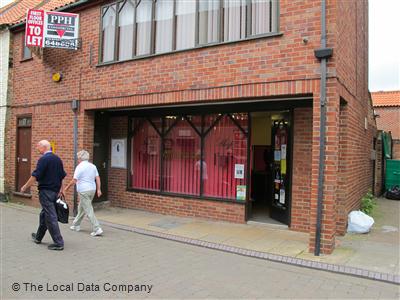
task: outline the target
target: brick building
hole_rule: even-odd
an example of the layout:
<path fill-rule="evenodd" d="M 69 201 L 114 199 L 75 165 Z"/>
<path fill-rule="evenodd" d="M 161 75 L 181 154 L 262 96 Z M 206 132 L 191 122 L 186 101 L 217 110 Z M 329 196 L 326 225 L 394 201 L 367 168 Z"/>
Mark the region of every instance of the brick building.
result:
<path fill-rule="evenodd" d="M 375 112 L 378 116 L 376 120 L 378 130 L 382 130 L 391 133 L 392 139 L 392 159 L 400 159 L 400 91 L 383 91 L 381 92 L 375 92 L 371 93 Z"/>
<path fill-rule="evenodd" d="M 4 167 L 5 158 L 4 153 L 4 143 L 7 109 L 8 105 L 11 100 L 12 90 L 12 84 L 9 83 L 12 81 L 12 73 L 10 67 L 12 64 L 12 58 L 10 58 L 12 35 L 10 34 L 9 25 L 19 22 L 25 18 L 27 9 L 32 8 L 43 8 L 51 10 L 57 7 L 65 5 L 71 1 L 63 0 L 50 1 L 34 0 L 20 0 L 12 2 L 4 7 L 0 8 L 0 80 L 0 199 L 4 197 L 4 178 L 5 174 Z M 28 60 L 32 58 L 32 54 L 29 48 L 25 47 L 21 59 L 22 60 Z"/>
<path fill-rule="evenodd" d="M 81 0 L 65 6 L 59 10 L 79 13 L 82 48 L 76 51 L 45 48 L 41 55 L 22 62 L 24 23 L 13 25 L 13 95 L 7 133 L 7 186 L 10 192 L 17 191 L 25 179 L 19 158 L 25 146 L 45 138 L 55 143 L 55 151 L 63 158 L 70 180 L 74 165 L 74 116 L 78 123 L 77 146 L 90 151 L 102 177 L 105 199 L 115 206 L 141 209 L 167 214 L 214 219 L 240 223 L 252 220 L 285 224 L 292 230 L 308 232 L 310 252 L 320 247 L 322 253 L 330 253 L 334 248 L 336 235 L 345 233 L 348 212 L 359 207 L 360 198 L 373 184 L 371 151 L 376 128 L 369 99 L 367 83 L 368 47 L 368 1 L 326 1 L 326 10 L 321 9 L 323 1 L 126 1 L 93 1 Z M 29 156 L 25 169 L 34 168 L 37 156 L 33 149 L 24 154 Z M 322 19 L 326 19 L 327 45 L 321 44 Z M 326 132 L 324 141 L 325 159 L 320 159 L 320 133 Z M 13 195 L 31 197 L 31 203 L 37 205 L 37 194 L 33 192 L 27 195 Z M 52 82 L 52 73 L 62 73 L 62 81 Z M 21 131 L 32 135 L 29 140 L 21 138 Z M 327 71 L 322 67 L 327 60 Z"/>

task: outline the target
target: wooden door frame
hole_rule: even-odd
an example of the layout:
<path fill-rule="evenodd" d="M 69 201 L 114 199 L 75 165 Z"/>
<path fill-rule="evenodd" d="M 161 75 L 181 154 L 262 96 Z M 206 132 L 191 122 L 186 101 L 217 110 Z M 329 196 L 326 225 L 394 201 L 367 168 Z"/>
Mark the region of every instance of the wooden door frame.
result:
<path fill-rule="evenodd" d="M 30 143 L 32 146 L 32 114 L 22 114 L 16 116 L 16 133 L 15 137 L 16 136 L 15 165 L 14 173 L 15 175 L 15 181 L 14 188 L 15 192 L 19 192 L 18 188 L 19 176 L 18 167 L 18 163 L 17 159 L 20 147 L 19 142 L 19 128 L 30 128 L 31 130 L 31 139 Z M 25 118 L 30 118 L 31 120 L 31 125 L 27 126 L 19 126 L 19 120 Z M 30 163 L 32 164 L 32 148 L 31 151 L 31 159 Z"/>
<path fill-rule="evenodd" d="M 108 186 L 109 182 L 108 178 L 109 174 L 109 167 L 108 163 L 110 152 L 110 143 L 111 139 L 110 134 L 110 115 L 108 111 L 95 111 L 94 114 L 94 127 L 93 134 L 92 161 L 94 165 L 95 163 L 95 148 L 94 144 L 96 141 L 95 142 L 96 126 L 96 115 L 99 114 L 103 113 L 104 114 L 107 121 L 107 132 L 105 133 L 106 137 L 105 139 L 107 152 L 105 157 L 107 164 L 106 170 L 106 174 L 105 178 L 101 178 L 102 193 L 105 189 L 105 194 L 104 196 L 104 192 L 102 196 L 104 200 L 99 201 L 99 199 L 96 194 L 93 200 L 95 204 L 96 203 L 100 203 L 103 202 L 108 201 Z M 100 168 L 99 166 L 98 169 Z"/>

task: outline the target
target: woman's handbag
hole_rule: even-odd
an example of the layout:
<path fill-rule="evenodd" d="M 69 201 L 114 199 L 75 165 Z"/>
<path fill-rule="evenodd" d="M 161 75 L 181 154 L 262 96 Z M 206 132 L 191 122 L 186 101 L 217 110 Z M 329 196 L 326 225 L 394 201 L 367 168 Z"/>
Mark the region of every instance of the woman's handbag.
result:
<path fill-rule="evenodd" d="M 55 205 L 58 219 L 59 222 L 67 224 L 68 223 L 69 215 L 69 209 L 68 204 L 67 204 L 63 195 L 60 195 L 60 196 L 56 201 Z"/>

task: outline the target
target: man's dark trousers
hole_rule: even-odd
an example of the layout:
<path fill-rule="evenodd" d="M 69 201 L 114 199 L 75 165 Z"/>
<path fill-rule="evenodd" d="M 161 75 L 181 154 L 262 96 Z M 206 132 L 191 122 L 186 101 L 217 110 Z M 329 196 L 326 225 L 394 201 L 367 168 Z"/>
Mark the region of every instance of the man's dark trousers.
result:
<path fill-rule="evenodd" d="M 57 199 L 58 193 L 50 190 L 44 189 L 39 190 L 39 198 L 42 208 L 40 215 L 40 221 L 38 229 L 36 235 L 36 239 L 40 241 L 42 240 L 47 230 L 48 230 L 54 242 L 58 246 L 64 246 L 64 242 L 60 232 L 55 205 Z"/>

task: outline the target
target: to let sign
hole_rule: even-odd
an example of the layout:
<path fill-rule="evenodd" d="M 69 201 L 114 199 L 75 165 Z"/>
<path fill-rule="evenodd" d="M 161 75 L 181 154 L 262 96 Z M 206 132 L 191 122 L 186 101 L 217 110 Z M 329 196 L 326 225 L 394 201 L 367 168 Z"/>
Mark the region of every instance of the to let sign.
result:
<path fill-rule="evenodd" d="M 44 12 L 43 10 L 39 10 L 29 9 L 28 11 L 26 23 L 26 27 L 25 40 L 26 46 L 39 47 L 43 47 L 43 40 L 44 18 Z"/>
<path fill-rule="evenodd" d="M 52 48 L 56 48 L 77 50 L 79 47 L 79 15 L 70 13 L 48 11 L 29 9 L 28 11 L 26 25 L 25 40 L 26 46 L 31 47 Z"/>

